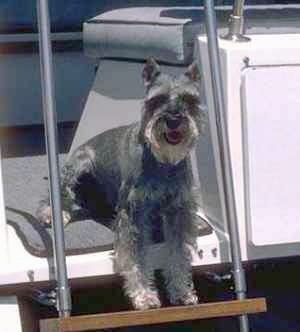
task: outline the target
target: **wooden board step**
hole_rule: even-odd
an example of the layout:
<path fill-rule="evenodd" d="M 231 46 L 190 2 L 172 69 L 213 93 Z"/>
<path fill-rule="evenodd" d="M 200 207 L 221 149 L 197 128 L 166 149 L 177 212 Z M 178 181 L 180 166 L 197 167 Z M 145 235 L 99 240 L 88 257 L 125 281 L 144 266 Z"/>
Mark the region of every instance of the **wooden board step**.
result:
<path fill-rule="evenodd" d="M 171 307 L 156 309 L 141 311 L 128 311 L 112 313 L 99 314 L 76 316 L 65 318 L 46 319 L 40 321 L 40 332 L 68 332 L 91 331 L 96 331 L 101 329 L 125 327 L 141 325 L 147 325 L 203 319 L 223 317 L 257 313 L 266 311 L 266 302 L 264 298 L 253 298 L 253 299 L 226 301 L 210 303 L 206 303 L 193 306 L 187 306 Z"/>

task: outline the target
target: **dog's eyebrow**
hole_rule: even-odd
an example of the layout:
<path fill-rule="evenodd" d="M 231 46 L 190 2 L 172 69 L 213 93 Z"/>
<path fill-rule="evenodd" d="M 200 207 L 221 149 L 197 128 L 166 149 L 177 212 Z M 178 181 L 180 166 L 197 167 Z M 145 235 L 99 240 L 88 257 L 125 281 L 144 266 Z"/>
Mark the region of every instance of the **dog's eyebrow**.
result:
<path fill-rule="evenodd" d="M 199 96 L 193 93 L 187 92 L 185 91 L 180 94 L 180 97 L 182 101 L 190 105 L 196 105 L 200 103 L 199 98 Z"/>
<path fill-rule="evenodd" d="M 154 110 L 158 108 L 163 104 L 167 103 L 169 99 L 169 95 L 165 93 L 161 93 L 163 94 L 156 94 L 150 97 L 149 99 L 145 100 L 145 106 L 147 110 Z"/>

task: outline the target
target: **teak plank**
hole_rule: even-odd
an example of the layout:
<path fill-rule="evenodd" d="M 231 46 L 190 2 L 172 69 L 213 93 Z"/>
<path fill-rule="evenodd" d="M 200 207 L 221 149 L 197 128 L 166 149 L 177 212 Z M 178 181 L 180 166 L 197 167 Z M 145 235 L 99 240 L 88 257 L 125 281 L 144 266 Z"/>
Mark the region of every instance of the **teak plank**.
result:
<path fill-rule="evenodd" d="M 92 331 L 109 328 L 115 328 L 142 325 L 148 325 L 172 322 L 178 322 L 183 321 L 232 316 L 257 313 L 266 311 L 266 302 L 264 298 L 257 298 L 253 299 L 226 301 L 201 304 L 193 306 L 188 306 L 172 307 L 140 311 L 128 311 L 113 313 L 97 314 L 91 315 L 75 316 L 66 318 L 48 319 L 41 321 L 41 332 L 69 332 Z"/>

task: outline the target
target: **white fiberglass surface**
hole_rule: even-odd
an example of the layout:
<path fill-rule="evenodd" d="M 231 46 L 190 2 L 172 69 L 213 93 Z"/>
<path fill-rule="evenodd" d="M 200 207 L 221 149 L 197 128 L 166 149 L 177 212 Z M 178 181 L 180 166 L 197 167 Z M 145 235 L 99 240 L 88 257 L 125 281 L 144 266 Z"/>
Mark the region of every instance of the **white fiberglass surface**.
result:
<path fill-rule="evenodd" d="M 243 125 L 245 157 L 246 185 L 246 201 L 248 220 L 249 238 L 254 245 L 268 245 L 300 242 L 300 132 L 299 128 L 300 120 L 300 65 L 284 66 L 250 67 L 244 71 L 242 86 Z"/>

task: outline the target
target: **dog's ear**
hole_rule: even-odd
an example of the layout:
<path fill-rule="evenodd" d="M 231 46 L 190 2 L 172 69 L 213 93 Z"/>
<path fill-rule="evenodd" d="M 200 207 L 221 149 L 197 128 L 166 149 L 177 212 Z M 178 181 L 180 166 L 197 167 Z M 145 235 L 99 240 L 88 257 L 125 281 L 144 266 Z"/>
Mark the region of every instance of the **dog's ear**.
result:
<path fill-rule="evenodd" d="M 197 63 L 195 62 L 193 62 L 188 68 L 186 72 L 185 71 L 185 76 L 187 76 L 190 80 L 194 82 L 199 81 L 200 81 L 200 74 Z"/>
<path fill-rule="evenodd" d="M 148 87 L 160 73 L 160 67 L 157 63 L 153 57 L 152 57 L 148 59 L 144 67 L 142 74 L 143 79 L 144 83 L 145 86 Z"/>

